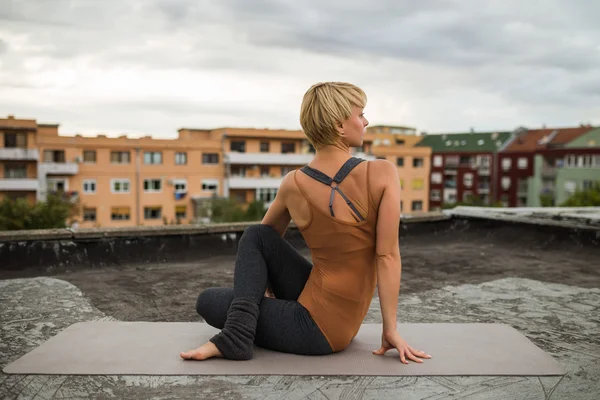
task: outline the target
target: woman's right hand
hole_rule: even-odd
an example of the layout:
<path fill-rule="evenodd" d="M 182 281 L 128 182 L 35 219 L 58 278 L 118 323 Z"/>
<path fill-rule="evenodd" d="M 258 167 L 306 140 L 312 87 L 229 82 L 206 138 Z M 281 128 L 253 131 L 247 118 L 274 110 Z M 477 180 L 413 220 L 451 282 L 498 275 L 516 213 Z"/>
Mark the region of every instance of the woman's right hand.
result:
<path fill-rule="evenodd" d="M 396 329 L 395 331 L 382 332 L 382 344 L 380 349 L 373 351 L 373 354 L 378 355 L 383 355 L 388 351 L 395 348 L 399 352 L 401 363 L 408 364 L 407 358 L 415 362 L 420 363 L 424 362 L 419 357 L 427 359 L 431 358 L 431 356 L 422 351 L 413 349 L 400 335 Z"/>

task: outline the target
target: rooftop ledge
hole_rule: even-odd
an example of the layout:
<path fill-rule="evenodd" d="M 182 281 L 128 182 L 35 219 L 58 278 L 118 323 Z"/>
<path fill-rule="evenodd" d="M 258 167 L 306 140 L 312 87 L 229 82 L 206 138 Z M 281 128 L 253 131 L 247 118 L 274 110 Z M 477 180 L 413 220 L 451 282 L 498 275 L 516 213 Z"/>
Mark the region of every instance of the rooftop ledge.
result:
<path fill-rule="evenodd" d="M 600 207 L 562 208 L 503 208 L 469 207 L 462 206 L 440 212 L 418 213 L 410 215 L 402 215 L 401 220 L 402 224 L 433 222 L 455 219 L 483 219 L 539 225 L 557 226 L 567 228 L 594 230 L 600 231 Z M 95 228 L 28 230 L 14 231 L 0 231 L 0 242 L 29 241 L 76 239 L 92 239 L 126 237 L 163 236 L 198 234 L 211 234 L 243 232 L 247 227 L 258 222 L 250 222 L 212 224 L 204 225 L 198 224 L 124 227 L 112 228 Z M 295 223 L 291 222 L 290 229 L 296 228 Z"/>

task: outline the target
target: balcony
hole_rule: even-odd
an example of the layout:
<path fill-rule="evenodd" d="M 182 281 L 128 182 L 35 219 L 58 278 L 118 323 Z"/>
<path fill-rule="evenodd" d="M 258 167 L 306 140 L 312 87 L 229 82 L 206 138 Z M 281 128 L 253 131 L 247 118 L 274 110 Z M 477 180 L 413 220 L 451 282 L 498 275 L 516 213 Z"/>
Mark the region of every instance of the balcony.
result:
<path fill-rule="evenodd" d="M 309 163 L 314 158 L 314 154 L 285 153 L 245 153 L 231 152 L 229 153 L 225 153 L 225 157 L 224 162 L 227 164 L 241 164 L 264 165 L 304 165 Z"/>
<path fill-rule="evenodd" d="M 455 181 L 449 180 L 445 180 L 444 183 L 444 188 L 449 189 L 456 189 L 457 187 L 457 182 Z"/>
<path fill-rule="evenodd" d="M 79 166 L 77 163 L 69 162 L 60 163 L 54 162 L 44 162 L 40 164 L 40 175 L 77 175 Z"/>
<path fill-rule="evenodd" d="M 478 174 L 481 175 L 490 175 L 490 167 L 488 166 L 479 166 L 478 169 Z"/>
<path fill-rule="evenodd" d="M 543 165 L 541 171 L 542 177 L 547 178 L 555 178 L 556 176 L 556 167 L 554 167 L 547 165 Z"/>
<path fill-rule="evenodd" d="M 232 176 L 227 181 L 229 189 L 248 189 L 271 188 L 279 188 L 284 177 L 274 178 L 246 177 L 236 176 Z"/>
<path fill-rule="evenodd" d="M 487 184 L 481 184 L 481 182 L 478 186 L 478 192 L 481 193 L 488 193 L 490 190 L 490 185 L 486 183 Z"/>
<path fill-rule="evenodd" d="M 37 191 L 39 187 L 38 179 L 20 178 L 12 178 L 10 179 L 0 179 L 0 191 Z"/>
<path fill-rule="evenodd" d="M 0 148 L 0 160 L 4 161 L 11 160 L 24 161 L 22 160 L 37 161 L 39 158 L 39 152 L 37 149 L 15 148 Z"/>
<path fill-rule="evenodd" d="M 527 196 L 528 194 L 528 186 L 523 186 L 519 185 L 517 189 L 517 196 Z"/>

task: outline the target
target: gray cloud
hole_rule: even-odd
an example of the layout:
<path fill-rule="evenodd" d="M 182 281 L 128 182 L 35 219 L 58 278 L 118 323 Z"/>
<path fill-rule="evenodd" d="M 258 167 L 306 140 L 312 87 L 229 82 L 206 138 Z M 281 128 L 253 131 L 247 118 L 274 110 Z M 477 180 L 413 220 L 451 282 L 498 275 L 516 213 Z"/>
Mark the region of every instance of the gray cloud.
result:
<path fill-rule="evenodd" d="M 600 69 L 600 31 L 596 17 L 600 12 L 600 3 L 547 0 L 542 8 L 534 2 L 457 0 L 443 2 L 384 0 L 360 3 L 337 0 L 309 0 L 301 2 L 289 0 L 176 0 L 77 2 L 66 0 L 43 1 L 14 2 L 10 9 L 0 11 L 1 35 L 0 52 L 3 69 L 0 73 L 0 88 L 47 90 L 49 83 L 36 82 L 30 65 L 33 59 L 40 65 L 32 70 L 48 73 L 64 66 L 86 63 L 100 70 L 135 70 L 141 73 L 171 72 L 175 75 L 183 71 L 195 74 L 231 74 L 232 79 L 252 78 L 252 73 L 273 78 L 273 82 L 296 82 L 302 88 L 312 80 L 335 76 L 360 82 L 371 89 L 375 101 L 379 98 L 389 123 L 394 120 L 393 110 L 407 106 L 407 114 L 425 129 L 440 124 L 469 126 L 468 118 L 489 116 L 491 125 L 504 122 L 491 107 L 507 107 L 514 113 L 511 125 L 519 125 L 518 119 L 539 118 L 540 113 L 562 106 L 566 125 L 579 111 L 599 114 L 597 73 Z M 196 108 L 195 104 L 132 101 L 109 111 L 143 109 L 181 114 Z M 252 120 L 283 112 L 269 107 L 254 112 L 251 117 L 240 108 L 219 104 L 205 108 L 206 112 L 226 117 L 236 113 Z M 287 125 L 297 123 L 291 116 Z M 291 99 L 280 102 L 287 107 Z M 472 111 L 461 113 L 461 107 Z"/>

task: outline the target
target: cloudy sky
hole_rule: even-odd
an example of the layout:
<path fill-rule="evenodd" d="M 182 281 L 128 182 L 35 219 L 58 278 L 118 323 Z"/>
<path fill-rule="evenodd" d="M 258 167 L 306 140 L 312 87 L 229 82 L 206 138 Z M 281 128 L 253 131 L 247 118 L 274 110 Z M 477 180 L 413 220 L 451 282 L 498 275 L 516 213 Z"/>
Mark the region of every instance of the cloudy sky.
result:
<path fill-rule="evenodd" d="M 0 118 L 9 114 L 46 123 L 61 123 L 61 134 L 122 134 L 174 137 L 180 127 L 212 128 L 226 126 L 299 129 L 298 115 L 302 95 L 313 82 L 333 80 L 348 81 L 361 86 L 368 94 L 367 116 L 373 124 L 409 125 L 428 132 L 510 129 L 520 126 L 565 126 L 583 123 L 600 124 L 600 2 L 593 0 L 496 1 L 464 0 L 417 1 L 407 0 L 101 0 L 0 0 Z"/>

